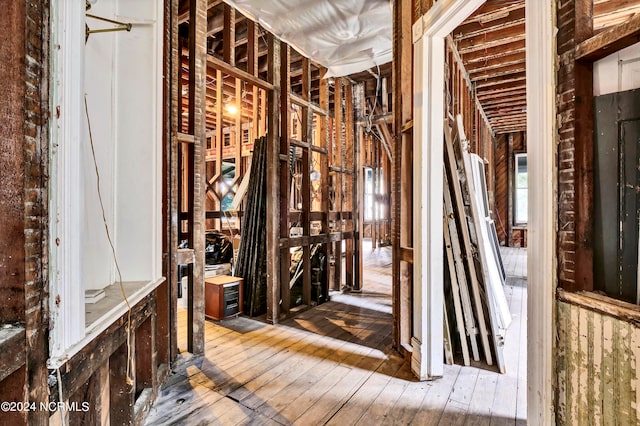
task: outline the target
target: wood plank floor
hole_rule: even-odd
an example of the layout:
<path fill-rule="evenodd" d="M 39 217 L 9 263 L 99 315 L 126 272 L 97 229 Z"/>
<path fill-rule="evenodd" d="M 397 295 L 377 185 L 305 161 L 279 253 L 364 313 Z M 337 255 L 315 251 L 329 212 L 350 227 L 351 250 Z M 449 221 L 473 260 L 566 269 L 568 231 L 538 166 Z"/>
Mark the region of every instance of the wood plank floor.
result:
<path fill-rule="evenodd" d="M 503 253 L 508 279 L 506 290 L 514 320 L 508 331 L 505 350 L 508 374 L 503 375 L 479 365 L 464 367 L 459 365 L 445 366 L 444 378 L 429 382 L 416 381 L 405 361 L 391 349 L 391 302 L 390 249 L 383 248 L 367 253 L 363 293 L 354 294 L 333 294 L 331 301 L 274 326 L 244 317 L 220 322 L 206 322 L 206 356 L 194 358 L 185 352 L 162 389 L 146 420 L 147 425 L 237 425 L 241 424 L 270 425 L 410 425 L 501 425 L 526 424 L 526 249 L 506 249 Z"/>

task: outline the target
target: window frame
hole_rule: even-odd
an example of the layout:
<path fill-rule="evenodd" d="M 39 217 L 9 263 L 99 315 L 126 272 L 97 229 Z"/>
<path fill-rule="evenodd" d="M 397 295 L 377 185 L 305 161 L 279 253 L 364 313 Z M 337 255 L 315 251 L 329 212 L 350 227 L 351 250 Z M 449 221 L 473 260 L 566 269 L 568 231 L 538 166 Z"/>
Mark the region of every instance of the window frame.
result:
<path fill-rule="evenodd" d="M 528 181 L 528 156 L 526 151 L 523 151 L 514 153 L 513 178 L 513 191 L 512 195 L 513 205 L 513 222 L 512 220 L 514 226 L 524 226 L 528 225 L 529 220 L 528 215 L 528 192 L 529 188 Z M 527 187 L 518 187 L 518 159 L 524 157 L 527 161 Z M 524 207 L 525 213 L 527 217 L 525 221 L 519 220 L 518 215 L 519 211 L 518 206 L 518 193 L 520 189 L 525 189 L 527 194 L 527 203 Z"/>

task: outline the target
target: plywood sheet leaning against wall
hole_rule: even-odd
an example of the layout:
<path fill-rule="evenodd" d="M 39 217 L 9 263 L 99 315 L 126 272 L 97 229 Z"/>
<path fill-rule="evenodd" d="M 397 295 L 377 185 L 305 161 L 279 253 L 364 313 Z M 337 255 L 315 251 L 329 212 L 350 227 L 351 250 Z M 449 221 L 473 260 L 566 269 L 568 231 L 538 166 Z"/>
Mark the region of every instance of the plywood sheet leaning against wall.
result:
<path fill-rule="evenodd" d="M 482 213 L 489 210 L 485 200 L 485 184 L 482 172 L 480 174 L 481 160 L 474 173 L 472 157 L 468 152 L 468 143 L 466 139 L 461 117 L 458 115 L 453 132 L 449 127 L 445 133 L 445 143 L 446 170 L 450 177 L 445 180 L 445 216 L 457 215 L 459 226 L 455 221 L 449 220 L 449 238 L 444 238 L 448 245 L 460 245 L 465 249 L 458 257 L 465 257 L 468 274 L 460 273 L 450 276 L 456 281 L 464 300 L 464 290 L 470 289 L 473 298 L 467 298 L 472 305 L 480 329 L 475 331 L 475 324 L 465 316 L 467 333 L 471 338 L 475 332 L 480 335 L 487 364 L 492 365 L 494 354 L 500 372 L 506 372 L 503 353 L 504 339 L 511 317 L 503 288 L 504 280 L 501 270 L 502 264 L 499 251 L 494 246 L 497 240 L 492 222 L 487 220 L 488 214 Z M 462 237 L 461 244 L 456 227 L 458 225 Z M 455 212 L 452 206 L 451 197 L 455 202 Z M 488 336 L 491 335 L 492 345 L 489 345 Z M 487 316 L 491 332 L 487 328 Z"/>

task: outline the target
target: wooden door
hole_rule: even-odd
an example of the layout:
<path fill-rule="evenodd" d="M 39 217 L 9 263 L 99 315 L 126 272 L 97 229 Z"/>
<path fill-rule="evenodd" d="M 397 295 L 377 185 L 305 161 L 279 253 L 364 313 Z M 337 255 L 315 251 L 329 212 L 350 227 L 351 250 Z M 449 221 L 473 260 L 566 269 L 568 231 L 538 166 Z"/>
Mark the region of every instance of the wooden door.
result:
<path fill-rule="evenodd" d="M 637 289 L 640 192 L 640 95 L 640 89 L 599 96 L 595 98 L 594 191 L 594 271 L 595 277 L 594 288 L 605 292 L 610 296 L 634 303 L 637 303 Z"/>

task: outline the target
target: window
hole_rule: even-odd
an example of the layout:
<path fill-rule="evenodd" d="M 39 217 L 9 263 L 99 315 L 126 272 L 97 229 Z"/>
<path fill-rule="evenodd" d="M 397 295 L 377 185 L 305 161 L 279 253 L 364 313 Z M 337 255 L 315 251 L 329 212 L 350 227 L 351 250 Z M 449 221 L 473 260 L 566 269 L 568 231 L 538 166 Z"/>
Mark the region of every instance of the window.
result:
<path fill-rule="evenodd" d="M 105 293 L 118 288 L 121 274 L 128 301 L 133 306 L 162 282 L 162 72 L 163 8 L 152 0 L 102 0 L 91 6 L 91 14 L 104 18 L 134 23 L 131 31 L 86 33 L 86 29 L 101 30 L 107 25 L 87 15 L 85 2 L 53 0 L 51 4 L 51 35 L 50 108 L 65 113 L 53 116 L 50 125 L 50 167 L 49 208 L 50 226 L 49 267 L 51 328 L 49 346 L 51 368 L 69 358 L 128 309 L 124 300 L 104 297 Z M 113 252 L 117 254 L 118 265 L 116 269 Z"/>
<path fill-rule="evenodd" d="M 385 194 L 384 182 L 382 169 L 376 169 L 368 167 L 364 167 L 364 220 L 366 221 L 379 220 L 385 217 L 387 213 L 383 202 L 381 202 L 381 195 Z"/>
<path fill-rule="evenodd" d="M 515 159 L 515 176 L 514 211 L 515 224 L 526 224 L 528 221 L 528 184 L 527 161 L 527 154 L 516 154 Z"/>

